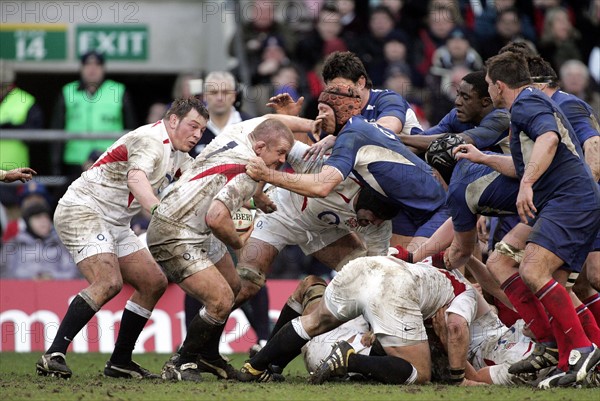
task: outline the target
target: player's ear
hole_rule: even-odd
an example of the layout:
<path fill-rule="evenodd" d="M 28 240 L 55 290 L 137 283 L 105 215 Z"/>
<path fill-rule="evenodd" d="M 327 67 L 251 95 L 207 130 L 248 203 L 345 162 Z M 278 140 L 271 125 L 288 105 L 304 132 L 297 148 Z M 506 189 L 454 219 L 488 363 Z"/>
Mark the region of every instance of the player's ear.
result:
<path fill-rule="evenodd" d="M 257 156 L 260 156 L 262 152 L 266 149 L 266 142 L 259 140 L 254 143 L 253 148 Z"/>
<path fill-rule="evenodd" d="M 483 107 L 487 107 L 493 103 L 491 97 L 483 97 L 481 100 L 482 105 Z"/>
<path fill-rule="evenodd" d="M 169 116 L 169 124 L 171 129 L 175 129 L 176 128 L 179 121 L 178 115 L 172 114 Z"/>
<path fill-rule="evenodd" d="M 366 77 L 361 75 L 357 82 L 357 85 L 359 89 L 360 90 L 364 89 L 366 85 Z"/>
<path fill-rule="evenodd" d="M 508 86 L 503 81 L 499 80 L 497 80 L 496 83 L 498 87 L 498 92 L 500 93 L 504 91 L 504 90 L 508 88 Z"/>

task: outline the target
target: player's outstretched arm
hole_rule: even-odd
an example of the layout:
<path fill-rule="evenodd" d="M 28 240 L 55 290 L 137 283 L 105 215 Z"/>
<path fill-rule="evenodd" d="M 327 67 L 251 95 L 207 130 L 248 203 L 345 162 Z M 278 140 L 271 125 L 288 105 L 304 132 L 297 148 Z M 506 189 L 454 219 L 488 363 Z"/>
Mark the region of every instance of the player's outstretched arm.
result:
<path fill-rule="evenodd" d="M 453 241 L 444 254 L 444 262 L 447 269 L 451 270 L 463 267 L 469 260 L 478 241 L 476 227 L 469 231 L 462 232 L 455 231 Z"/>
<path fill-rule="evenodd" d="M 405 145 L 410 147 L 416 150 L 415 154 L 416 153 L 424 153 L 433 141 L 440 138 L 446 134 L 430 135 L 424 135 L 418 134 L 420 135 L 402 135 L 398 137 Z"/>
<path fill-rule="evenodd" d="M 470 338 L 468 324 L 465 318 L 455 313 L 449 312 L 446 317 L 447 329 L 447 349 L 449 365 L 451 376 L 454 374 L 459 375 L 459 371 L 462 371 L 462 377 L 459 382 L 459 377 L 452 378 L 456 384 L 461 384 L 465 378 L 467 359 L 467 355 Z"/>
<path fill-rule="evenodd" d="M 264 161 L 260 158 L 256 157 L 251 159 L 246 166 L 246 173 L 253 179 L 257 181 L 264 181 L 271 184 L 308 197 L 326 197 L 343 179 L 341 173 L 335 168 L 327 165 L 322 168 L 321 172 L 313 174 L 292 174 L 266 168 Z"/>
<path fill-rule="evenodd" d="M 457 160 L 466 159 L 472 162 L 486 165 L 497 171 L 503 175 L 513 178 L 517 178 L 515 167 L 511 156 L 508 155 L 492 154 L 483 153 L 472 144 L 463 144 L 455 147 L 453 151 L 454 156 Z"/>
<path fill-rule="evenodd" d="M 274 109 L 275 113 L 280 114 L 295 116 L 299 116 L 304 102 L 304 97 L 300 97 L 297 102 L 293 100 L 289 93 L 283 93 L 270 98 L 266 106 Z"/>
<path fill-rule="evenodd" d="M 19 168 L 7 171 L 0 170 L 0 181 L 8 183 L 13 182 L 18 180 L 22 182 L 26 182 L 32 179 L 33 174 L 34 175 L 38 173 L 36 171 L 28 167 L 22 167 L 24 168 Z"/>
<path fill-rule="evenodd" d="M 390 130 L 399 136 L 403 129 L 403 125 L 402 121 L 398 118 L 394 116 L 385 116 L 381 117 L 377 120 L 377 124 L 382 126 Z"/>
<path fill-rule="evenodd" d="M 513 309 L 514 308 L 510 301 L 498 283 L 491 274 L 484 264 L 473 256 L 472 255 L 469 261 L 467 267 L 475 279 L 477 283 L 479 283 L 485 291 L 505 304 L 508 308 Z"/>
<path fill-rule="evenodd" d="M 263 117 L 270 119 L 275 119 L 283 123 L 293 132 L 304 132 L 311 131 L 311 128 L 314 121 L 310 119 L 290 115 L 280 114 L 267 114 Z"/>
<path fill-rule="evenodd" d="M 600 180 L 600 136 L 594 136 L 585 141 L 583 145 L 585 160 L 592 172 L 594 179 L 596 182 Z"/>

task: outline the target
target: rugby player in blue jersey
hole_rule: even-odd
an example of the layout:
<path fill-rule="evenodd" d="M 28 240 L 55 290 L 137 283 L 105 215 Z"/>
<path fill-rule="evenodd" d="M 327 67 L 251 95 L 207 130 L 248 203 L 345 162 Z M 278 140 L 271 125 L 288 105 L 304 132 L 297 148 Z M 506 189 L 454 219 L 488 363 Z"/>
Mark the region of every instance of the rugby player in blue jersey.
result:
<path fill-rule="evenodd" d="M 422 129 L 414 112 L 407 101 L 399 94 L 393 91 L 385 89 L 373 89 L 373 85 L 360 58 L 352 52 L 334 52 L 325 59 L 322 73 L 325 84 L 342 84 L 351 86 L 361 97 L 360 114 L 369 122 L 375 122 L 379 125 L 388 129 L 400 137 L 421 133 Z M 393 219 L 393 233 L 391 245 L 400 244 L 407 246 L 415 247 L 431 235 L 438 225 L 423 227 L 416 226 L 410 217 L 401 210 L 397 217 Z M 327 135 L 319 142 L 311 147 L 307 153 L 307 157 L 319 155 L 321 156 L 334 145 L 336 136 Z M 321 113 L 316 119 L 322 121 L 323 131 L 329 131 L 326 120 Z"/>
<path fill-rule="evenodd" d="M 292 174 L 279 171 L 272 173 L 266 170 L 265 165 L 256 159 L 247 164 L 247 173 L 256 180 L 261 180 L 308 197 L 325 197 L 344 179 L 352 172 L 362 185 L 368 186 L 383 200 L 397 205 L 407 214 L 416 227 L 428 226 L 432 234 L 449 216 L 445 207 L 445 192 L 438 178 L 427 164 L 403 145 L 392 131 L 375 123 L 370 123 L 364 117 L 356 115 L 360 112 L 361 99 L 352 86 L 340 84 L 328 86 L 319 97 L 319 109 L 329 133 L 337 136 L 331 155 L 319 172 L 314 174 Z"/>
<path fill-rule="evenodd" d="M 558 78 L 551 65 L 540 57 L 528 57 L 528 66 L 535 86 L 556 102 L 573 128 L 574 132 L 582 146 L 586 163 L 590 168 L 596 181 L 600 175 L 600 156 L 598 151 L 600 139 L 598 119 L 595 112 L 587 103 L 576 97 L 561 91 L 558 85 Z M 600 344 L 600 330 L 596 322 L 600 316 L 600 297 L 598 296 L 600 260 L 600 236 L 598 235 L 588 256 L 581 275 L 576 272 L 570 274 L 566 284 L 568 290 L 573 288 L 577 295 L 569 292 L 578 317 L 588 338 L 596 344 Z M 521 299 L 515 301 L 515 305 L 524 300 L 511 281 L 517 271 L 525 241 L 532 230 L 524 224 L 520 224 L 497 245 L 496 254 L 492 254 L 488 262 L 488 267 L 500 283 L 510 283 L 506 287 L 507 294 Z M 555 338 L 545 322 L 542 326 L 542 318 L 530 326 L 541 344 L 539 352 L 534 352 L 531 357 L 510 368 L 515 373 L 532 372 L 551 364 L 556 364 Z M 536 381 L 539 388 L 546 388 L 552 386 L 563 376 L 567 366 L 566 356 L 563 351 L 563 360 L 556 370 L 550 372 Z M 543 307 L 535 299 L 530 305 L 537 303 L 543 314 Z M 587 379 L 595 373 L 591 371 Z M 517 287 L 525 284 L 515 283 Z M 521 281 L 516 277 L 516 281 Z"/>
<path fill-rule="evenodd" d="M 467 143 L 473 144 L 480 149 L 488 149 L 498 152 L 507 153 L 508 141 L 503 139 L 508 138 L 508 130 L 510 122 L 510 115 L 506 109 L 495 109 L 492 103 L 485 80 L 485 72 L 471 72 L 463 77 L 457 90 L 455 101 L 455 107 L 436 125 L 426 130 L 421 134 L 400 137 L 403 143 L 415 149 L 417 154 L 425 152 L 432 141 L 439 138 L 448 133 L 458 134 Z"/>
<path fill-rule="evenodd" d="M 556 73 L 548 62 L 539 57 L 528 58 L 528 63 L 534 84 L 560 106 L 565 116 L 572 125 L 582 147 L 586 164 L 589 166 L 595 181 L 600 181 L 600 119 L 597 113 L 588 103 L 573 95 L 560 90 Z M 593 245 L 592 251 L 588 256 L 584 270 L 588 271 L 585 277 L 596 291 L 594 299 L 598 298 L 598 291 L 600 291 L 600 232 Z M 577 294 L 583 300 L 593 294 L 591 290 L 583 294 Z M 600 320 L 600 315 L 596 315 L 596 320 Z"/>
<path fill-rule="evenodd" d="M 467 143 L 475 145 L 479 149 L 490 150 L 500 153 L 508 153 L 508 133 L 510 121 L 508 110 L 494 108 L 488 90 L 484 72 L 472 72 L 463 77 L 457 90 L 454 109 L 449 113 L 435 126 L 430 128 L 421 134 L 400 136 L 401 141 L 418 154 L 425 152 L 432 143 L 448 134 L 455 134 Z M 421 238 L 413 239 L 411 234 L 415 231 L 400 213 L 393 221 L 393 231 L 392 246 L 400 246 L 409 249 L 405 250 L 398 247 L 401 253 L 407 254 L 408 261 L 412 261 L 411 256 L 416 261 L 431 255 L 437 255 L 446 245 L 429 235 L 430 240 L 426 241 Z M 453 170 L 442 165 L 433 165 L 448 184 Z M 452 233 L 444 230 L 447 234 L 451 238 Z M 415 244 L 420 246 L 415 249 Z"/>
<path fill-rule="evenodd" d="M 493 163 L 503 163 L 504 168 L 510 170 L 511 164 L 520 183 L 516 206 L 522 221 L 534 220 L 533 230 L 528 238 L 519 272 L 527 286 L 517 285 L 512 289 L 525 294 L 530 289 L 555 321 L 553 333 L 557 341 L 561 360 L 568 353 L 568 371 L 556 379 L 554 385 L 565 386 L 581 382 L 590 370 L 600 362 L 600 350 L 587 337 L 573 307 L 564 307 L 572 304 L 567 291 L 552 276 L 559 268 L 579 272 L 600 227 L 600 191 L 584 161 L 580 146 L 572 127 L 557 104 L 540 91 L 531 86 L 531 79 L 525 58 L 519 54 L 505 53 L 489 59 L 486 80 L 489 85 L 488 90 L 496 107 L 510 108 L 512 136 L 510 140 L 512 160 L 496 158 Z M 525 316 L 535 311 L 519 311 L 526 321 L 543 319 L 543 316 Z"/>

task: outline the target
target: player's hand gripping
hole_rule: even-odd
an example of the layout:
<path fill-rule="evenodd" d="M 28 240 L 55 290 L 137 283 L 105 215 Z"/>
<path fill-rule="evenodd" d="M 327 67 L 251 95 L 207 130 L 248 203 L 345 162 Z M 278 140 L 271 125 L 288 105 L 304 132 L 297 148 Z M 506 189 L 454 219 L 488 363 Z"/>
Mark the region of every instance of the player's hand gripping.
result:
<path fill-rule="evenodd" d="M 482 163 L 483 159 L 485 158 L 485 154 L 483 153 L 472 144 L 462 144 L 457 146 L 453 149 L 453 153 L 456 160 L 466 159 L 472 162 L 477 163 Z"/>
<path fill-rule="evenodd" d="M 246 165 L 246 172 L 253 180 L 258 181 L 267 181 L 269 174 L 269 169 L 266 165 L 263 159 L 259 157 L 252 157 Z"/>
<path fill-rule="evenodd" d="M 332 135 L 329 135 L 324 138 L 307 149 L 304 155 L 303 159 L 306 161 L 313 159 L 316 160 L 324 156 L 327 151 L 333 147 L 335 143 L 336 137 Z"/>
<path fill-rule="evenodd" d="M 253 196 L 254 202 L 255 207 L 261 210 L 265 213 L 271 213 L 277 210 L 277 206 L 269 197 L 269 196 L 264 193 L 260 193 Z"/>

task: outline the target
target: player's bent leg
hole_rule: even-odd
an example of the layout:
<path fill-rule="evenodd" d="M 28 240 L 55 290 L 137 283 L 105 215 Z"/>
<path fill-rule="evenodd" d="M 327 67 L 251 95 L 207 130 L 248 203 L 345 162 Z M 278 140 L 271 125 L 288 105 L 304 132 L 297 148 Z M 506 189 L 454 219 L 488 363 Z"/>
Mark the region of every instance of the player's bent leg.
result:
<path fill-rule="evenodd" d="M 288 322 L 304 314 L 311 314 L 317 306 L 319 301 L 322 297 L 326 287 L 326 281 L 317 276 L 311 275 L 305 278 L 299 283 L 294 292 L 288 299 L 281 312 L 268 340 L 270 341 L 277 332 Z"/>
<path fill-rule="evenodd" d="M 318 306 L 319 301 L 322 299 L 327 285 L 324 279 L 317 276 L 311 275 L 303 279 L 296 291 L 299 291 L 299 300 L 302 305 L 302 314 L 306 315 L 312 313 Z M 296 292 L 292 295 L 295 296 Z"/>
<path fill-rule="evenodd" d="M 573 290 L 579 299 L 584 300 L 598 293 L 597 287 L 600 287 L 600 252 L 591 252 L 588 256 L 580 274 L 577 278 L 573 286 Z"/>
<path fill-rule="evenodd" d="M 600 326 L 600 294 L 598 290 L 600 289 L 600 251 L 597 250 L 589 253 L 582 270 L 574 285 L 573 289 L 577 296 L 592 314 L 598 326 Z"/>
<path fill-rule="evenodd" d="M 553 280 L 553 273 L 560 268 L 564 262 L 560 258 L 550 251 L 536 243 L 530 242 L 525 248 L 525 252 L 523 256 L 523 260 L 519 267 L 519 273 L 527 285 L 533 292 L 537 292 L 545 286 L 549 280 Z"/>
<path fill-rule="evenodd" d="M 567 386 L 583 381 L 588 373 L 600 360 L 600 350 L 590 341 L 585 332 L 565 288 L 556 282 L 552 277 L 545 283 L 546 278 L 559 268 L 563 263 L 562 259 L 542 246 L 531 242 L 526 246 L 524 260 L 520 267 L 520 270 L 531 289 L 536 291 L 536 295 L 544 305 L 549 315 L 553 317 L 553 330 L 559 345 L 559 366 L 562 366 L 561 361 L 566 359 L 568 353 L 568 372 L 558 380 L 557 386 Z M 537 271 L 538 275 L 533 274 Z"/>
<path fill-rule="evenodd" d="M 593 251 L 587 256 L 585 267 L 586 271 L 585 272 L 587 280 L 592 288 L 598 292 L 600 292 L 600 251 Z"/>
<path fill-rule="evenodd" d="M 348 372 L 360 373 L 367 378 L 386 384 L 411 384 L 416 383 L 418 372 L 416 368 L 410 363 L 403 359 L 395 356 L 385 355 L 387 356 L 376 356 L 353 354 L 348 359 Z"/>
<path fill-rule="evenodd" d="M 431 379 L 431 359 L 428 341 L 424 341 L 414 345 L 400 346 L 385 346 L 383 347 L 388 356 L 400 358 L 412 365 L 412 366 L 416 371 L 416 378 L 413 378 L 412 374 L 406 379 L 411 381 L 405 384 L 417 383 L 418 384 L 428 383 Z"/>
<path fill-rule="evenodd" d="M 343 321 L 338 319 L 328 308 L 324 298 L 321 298 L 312 313 L 299 317 L 299 321 L 303 329 L 310 338 L 314 337 L 334 329 L 342 324 L 346 321 L 351 320 L 359 315 L 346 317 Z"/>
<path fill-rule="evenodd" d="M 116 255 L 111 253 L 101 253 L 89 257 L 81 261 L 77 265 L 79 270 L 85 278 L 90 284 L 86 289 L 86 291 L 91 300 L 100 308 L 120 292 L 123 285 L 123 278 L 121 273 L 118 259 Z"/>
<path fill-rule="evenodd" d="M 329 355 L 325 358 L 317 369 L 311 373 L 310 382 L 313 384 L 321 384 L 330 379 L 336 377 L 343 377 L 349 373 L 359 373 L 365 377 L 386 384 L 411 384 L 415 382 L 417 378 L 417 370 L 408 362 L 401 358 L 395 356 L 385 355 L 377 356 L 357 354 L 352 346 L 346 341 L 338 341 L 333 347 Z"/>
<path fill-rule="evenodd" d="M 79 269 L 91 285 L 80 292 L 72 301 L 59 327 L 53 342 L 46 352 L 36 363 L 36 372 L 41 375 L 69 378 L 73 374 L 66 364 L 65 355 L 69 346 L 74 338 L 102 306 L 116 295 L 122 289 L 122 280 L 117 261 L 116 255 L 107 253 L 100 253 L 81 260 L 78 264 Z"/>
<path fill-rule="evenodd" d="M 322 299 L 314 311 L 307 315 L 299 317 L 284 325 L 274 337 L 267 343 L 263 349 L 246 363 L 240 371 L 239 379 L 242 381 L 272 381 L 272 375 L 268 370 L 269 365 L 272 364 L 284 368 L 294 358 L 300 354 L 302 346 L 306 344 L 312 337 L 334 329 L 343 323 L 334 316 L 328 309 Z"/>
<path fill-rule="evenodd" d="M 311 255 L 316 258 L 322 263 L 336 271 L 340 271 L 345 264 L 354 259 L 367 255 L 367 250 L 358 236 L 354 233 L 350 233 L 329 244 Z"/>
<path fill-rule="evenodd" d="M 217 359 L 221 358 L 218 352 L 218 340 L 216 352 L 211 344 L 215 342 L 213 338 L 220 335 L 233 303 L 233 291 L 227 281 L 215 266 L 210 266 L 199 270 L 184 278 L 179 284 L 186 293 L 201 301 L 204 306 L 192 320 L 186 336 L 178 354 L 173 355 L 164 365 L 161 374 L 163 379 L 179 381 L 201 381 L 201 369 L 199 365 L 199 359 L 205 357 Z"/>
<path fill-rule="evenodd" d="M 269 270 L 272 263 L 279 252 L 277 248 L 261 240 L 251 237 L 241 251 L 240 258 L 236 267 L 241 281 L 240 291 L 236 295 L 234 309 L 238 307 L 257 293 L 264 284 L 264 277 Z"/>
<path fill-rule="evenodd" d="M 236 269 L 240 282 L 240 291 L 237 293 L 232 310 L 236 309 L 241 306 L 247 301 L 256 295 L 266 283 L 266 278 L 264 274 L 250 267 L 238 265 Z"/>
<path fill-rule="evenodd" d="M 519 224 L 501 241 L 496 244 L 494 252 L 489 256 L 486 265 L 494 277 L 501 285 L 501 289 L 531 330 L 537 342 L 532 353 L 525 358 L 512 364 L 508 370 L 509 375 L 517 374 L 534 373 L 545 368 L 555 366 L 558 362 L 559 353 L 554 336 L 552 332 L 548 318 L 543 306 L 519 275 L 518 270 L 519 263 L 522 261 L 524 252 L 512 244 L 524 244 L 522 237 L 529 231 L 529 227 L 523 224 Z"/>
<path fill-rule="evenodd" d="M 204 305 L 197 316 L 193 318 L 184 342 L 180 350 L 180 356 L 179 365 L 190 363 L 196 363 L 199 372 L 208 372 L 222 379 L 230 379 L 236 374 L 236 370 L 222 358 L 219 352 L 220 338 L 234 301 L 234 293 L 230 284 L 221 273 L 221 271 L 235 271 L 229 254 L 225 254 L 217 264 L 220 268 L 213 266 L 201 270 L 186 278 L 179 284 L 184 291 L 200 300 Z"/>
<path fill-rule="evenodd" d="M 228 253 L 215 264 L 215 265 L 220 274 L 223 276 L 229 285 L 234 295 L 234 299 L 239 292 L 241 287 L 241 281 L 232 258 L 230 254 Z"/>
<path fill-rule="evenodd" d="M 121 320 L 120 328 L 114 350 L 104 369 L 104 375 L 117 378 L 152 379 L 160 378 L 160 376 L 150 372 L 136 363 L 132 359 L 132 353 L 140 334 L 150 317 L 154 307 L 167 288 L 167 279 L 146 248 L 119 258 L 119 264 L 124 281 L 131 284 L 135 289 L 134 293 L 126 303 Z"/>
<path fill-rule="evenodd" d="M 332 346 L 332 350 L 328 356 L 323 359 L 321 363 L 315 371 L 311 372 L 310 381 L 311 384 L 321 384 L 333 377 L 344 377 L 349 371 L 349 362 L 351 357 L 356 356 L 356 353 L 353 347 L 346 341 L 343 340 L 336 343 Z"/>
<path fill-rule="evenodd" d="M 518 271 L 518 268 L 523 258 L 527 238 L 531 232 L 531 227 L 523 223 L 519 223 L 514 227 L 495 245 L 495 249 L 489 256 L 486 265 L 497 281 L 501 284 L 508 280 L 512 275 Z"/>
<path fill-rule="evenodd" d="M 488 257 L 485 265 L 494 278 L 499 284 L 503 283 L 516 273 L 518 272 L 518 267 L 521 259 L 518 255 L 523 252 L 502 241 L 496 243 L 495 249 Z"/>
<path fill-rule="evenodd" d="M 72 376 L 72 370 L 67 366 L 65 354 L 58 352 L 48 353 L 42 355 L 36 364 L 36 371 L 38 375 L 45 376 L 50 376 L 68 379 Z"/>
<path fill-rule="evenodd" d="M 558 348 L 544 307 L 520 275 L 518 268 L 523 259 L 525 252 L 523 251 L 527 237 L 531 230 L 529 226 L 519 223 L 496 244 L 494 252 L 488 257 L 487 266 L 501 286 L 502 289 L 535 336 L 537 343 L 532 353 L 526 358 L 511 365 L 508 371 L 510 374 L 533 373 L 547 367 L 555 366 L 558 362 Z"/>
<path fill-rule="evenodd" d="M 152 310 L 167 288 L 168 284 L 167 278 L 157 263 L 156 263 L 147 249 L 142 249 L 129 255 L 119 258 L 119 263 L 123 279 L 127 283 L 133 286 L 136 290 L 130 300 L 148 310 Z"/>
<path fill-rule="evenodd" d="M 233 291 L 227 281 L 220 273 L 215 266 L 211 266 L 184 279 L 179 285 L 184 291 L 199 300 L 204 304 L 204 308 L 209 315 L 220 321 L 227 319 L 229 315 L 233 301 Z"/>

